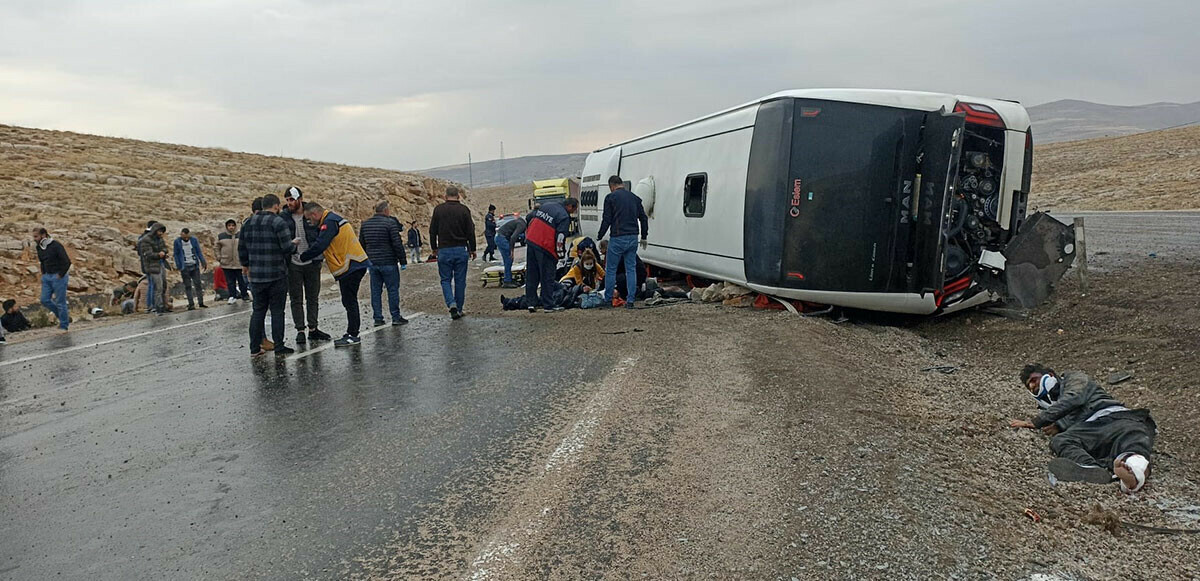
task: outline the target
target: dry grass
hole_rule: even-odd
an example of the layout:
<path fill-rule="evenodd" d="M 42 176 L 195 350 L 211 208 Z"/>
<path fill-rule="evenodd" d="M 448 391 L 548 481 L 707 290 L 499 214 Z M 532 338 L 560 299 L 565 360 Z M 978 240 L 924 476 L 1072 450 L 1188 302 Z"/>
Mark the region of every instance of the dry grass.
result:
<path fill-rule="evenodd" d="M 1119 137 L 1050 144 L 1036 147 L 1031 202 L 1042 209 L 1109 210 L 1172 210 L 1200 208 L 1200 126 L 1195 126 Z"/>

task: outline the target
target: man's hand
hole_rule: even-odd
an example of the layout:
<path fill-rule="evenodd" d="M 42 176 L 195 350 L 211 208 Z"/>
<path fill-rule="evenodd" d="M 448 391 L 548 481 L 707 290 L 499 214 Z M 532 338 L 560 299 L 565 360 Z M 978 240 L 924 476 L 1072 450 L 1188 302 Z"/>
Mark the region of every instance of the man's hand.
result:
<path fill-rule="evenodd" d="M 594 290 L 590 287 L 585 285 L 582 288 L 583 292 L 589 293 L 593 291 Z"/>
<path fill-rule="evenodd" d="M 472 260 L 476 260 L 477 254 L 476 256 L 476 252 L 471 252 L 470 255 L 470 259 Z"/>
<path fill-rule="evenodd" d="M 298 246 L 300 242 L 300 238 L 299 237 L 292 239 L 292 244 Z"/>
<path fill-rule="evenodd" d="M 1025 420 L 1015 420 L 1010 420 L 1010 428 L 1029 429 L 1033 429 L 1036 427 L 1032 422 Z"/>
<path fill-rule="evenodd" d="M 639 247 L 641 250 L 645 250 L 647 248 L 648 242 L 646 238 L 641 238 L 639 242 Z"/>
<path fill-rule="evenodd" d="M 1040 430 L 1047 436 L 1054 436 L 1061 432 L 1057 425 L 1052 423 L 1044 427 Z"/>
<path fill-rule="evenodd" d="M 157 253 L 160 258 L 165 258 L 166 256 L 166 255 L 165 251 L 161 251 Z"/>

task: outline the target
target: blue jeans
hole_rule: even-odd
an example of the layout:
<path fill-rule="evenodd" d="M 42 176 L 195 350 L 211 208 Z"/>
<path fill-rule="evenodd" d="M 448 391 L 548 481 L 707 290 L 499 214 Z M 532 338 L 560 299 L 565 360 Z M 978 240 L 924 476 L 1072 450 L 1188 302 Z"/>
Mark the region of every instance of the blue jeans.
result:
<path fill-rule="evenodd" d="M 373 262 L 370 271 L 370 291 L 371 303 L 375 322 L 383 322 L 384 318 L 382 310 L 382 296 L 385 284 L 388 296 L 388 305 L 392 321 L 396 323 L 401 317 L 399 302 L 399 286 L 400 278 L 399 269 L 396 264 L 377 265 Z"/>
<path fill-rule="evenodd" d="M 512 282 L 512 278 L 513 250 L 510 242 L 505 236 L 496 236 L 495 241 L 497 248 L 500 252 L 504 266 L 503 282 Z"/>
<path fill-rule="evenodd" d="M 59 323 L 59 328 L 65 330 L 69 327 L 69 313 L 67 303 L 67 291 L 69 275 L 43 274 L 41 279 L 42 285 L 40 300 L 42 305 L 57 316 Z"/>
<path fill-rule="evenodd" d="M 618 266 L 623 261 L 626 275 L 627 287 L 627 304 L 632 305 L 636 296 L 637 286 L 636 265 L 638 245 L 638 235 L 619 236 L 610 238 L 606 260 L 605 274 L 605 299 L 610 302 L 615 296 L 615 286 L 618 270 Z"/>
<path fill-rule="evenodd" d="M 442 291 L 447 308 L 456 308 L 461 312 L 465 304 L 466 283 L 469 254 L 466 247 L 452 247 L 437 249 L 437 259 Z"/>

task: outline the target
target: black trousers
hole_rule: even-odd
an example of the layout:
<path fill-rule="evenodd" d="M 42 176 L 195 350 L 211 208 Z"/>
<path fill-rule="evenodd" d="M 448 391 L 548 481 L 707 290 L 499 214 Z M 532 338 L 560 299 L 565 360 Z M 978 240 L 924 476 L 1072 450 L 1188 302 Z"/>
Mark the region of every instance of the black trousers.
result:
<path fill-rule="evenodd" d="M 306 327 L 310 330 L 316 330 L 318 326 L 318 312 L 320 285 L 320 279 L 322 263 L 317 261 L 301 266 L 289 262 L 289 269 L 287 282 L 293 320 L 298 331 L 303 331 Z M 305 306 L 307 306 L 307 321 L 306 319 Z"/>
<path fill-rule="evenodd" d="M 361 317 L 359 308 L 358 297 L 361 282 L 368 269 L 363 268 L 344 275 L 337 280 L 341 296 L 341 302 L 347 313 L 347 335 L 355 338 L 359 335 L 361 324 Z"/>
<path fill-rule="evenodd" d="M 200 268 L 197 264 L 192 266 L 186 266 L 180 271 L 186 296 L 188 300 L 189 308 L 194 306 L 194 300 L 198 300 L 199 304 L 204 305 L 203 297 L 204 297 L 201 278 L 200 277 Z"/>
<path fill-rule="evenodd" d="M 272 339 L 275 345 L 284 346 L 285 320 L 284 312 L 287 295 L 287 279 L 281 278 L 276 280 L 264 283 L 252 283 L 252 314 L 249 327 L 250 345 L 251 353 L 257 352 L 260 348 L 265 330 L 264 325 L 268 308 L 271 312 L 272 326 Z"/>
<path fill-rule="evenodd" d="M 557 260 L 554 255 L 534 245 L 528 245 L 526 260 L 526 296 L 529 305 L 545 308 L 552 308 L 556 305 L 555 296 L 558 286 L 556 281 L 557 267 Z M 538 297 L 540 285 L 540 304 Z"/>
<path fill-rule="evenodd" d="M 494 259 L 495 251 L 498 249 L 495 241 L 495 235 L 490 236 L 484 236 L 487 244 L 482 256 L 485 261 L 489 261 Z"/>
<path fill-rule="evenodd" d="M 1068 459 L 1080 465 L 1099 465 L 1110 471 L 1116 457 L 1125 453 L 1139 454 L 1149 459 L 1156 433 L 1156 425 L 1147 410 L 1132 410 L 1124 412 L 1117 412 L 1090 422 L 1080 421 L 1050 440 L 1051 451 L 1057 456 Z"/>

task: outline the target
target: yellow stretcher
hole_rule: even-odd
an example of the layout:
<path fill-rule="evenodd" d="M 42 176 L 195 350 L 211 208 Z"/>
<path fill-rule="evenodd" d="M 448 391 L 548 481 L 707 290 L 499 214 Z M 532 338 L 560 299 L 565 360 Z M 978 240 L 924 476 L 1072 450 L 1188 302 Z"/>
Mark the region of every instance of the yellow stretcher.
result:
<path fill-rule="evenodd" d="M 486 287 L 490 285 L 499 287 L 502 282 L 504 267 L 500 265 L 486 267 L 481 274 L 482 287 Z M 513 263 L 512 270 L 513 281 L 518 284 L 524 285 L 525 279 L 525 262 Z"/>

